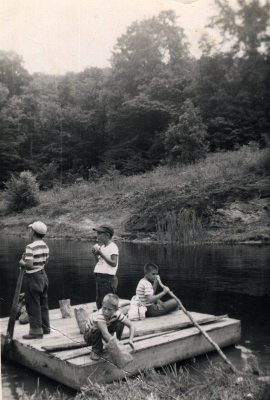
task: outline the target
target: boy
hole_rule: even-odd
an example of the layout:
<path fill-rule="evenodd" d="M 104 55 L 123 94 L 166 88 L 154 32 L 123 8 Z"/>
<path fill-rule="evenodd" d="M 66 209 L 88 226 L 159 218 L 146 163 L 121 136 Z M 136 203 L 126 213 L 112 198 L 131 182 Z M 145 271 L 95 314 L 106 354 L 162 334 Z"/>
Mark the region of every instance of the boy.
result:
<path fill-rule="evenodd" d="M 125 325 L 129 327 L 130 331 L 129 340 L 129 345 L 134 349 L 133 339 L 135 331 L 134 325 L 118 310 L 119 303 L 119 299 L 117 295 L 110 293 L 104 297 L 101 309 L 91 314 L 86 326 L 86 330 L 84 334 L 84 338 L 87 345 L 92 345 L 92 351 L 90 357 L 93 361 L 98 361 L 103 351 L 103 345 L 102 340 L 103 338 L 107 343 L 116 331 L 117 339 L 120 340 Z"/>
<path fill-rule="evenodd" d="M 139 298 L 143 306 L 147 307 L 146 317 L 154 317 L 166 314 L 174 310 L 179 306 L 177 302 L 174 298 L 163 303 L 160 299 L 169 292 L 169 288 L 165 287 L 161 293 L 154 295 L 157 288 L 158 282 L 156 278 L 158 275 L 158 267 L 154 264 L 149 263 L 144 266 L 144 277 L 140 280 L 136 289 L 136 294 Z"/>
<path fill-rule="evenodd" d="M 112 241 L 114 230 L 111 226 L 107 225 L 102 225 L 92 230 L 97 232 L 98 245 L 96 244 L 92 249 L 95 259 L 96 264 L 95 265 L 94 271 L 96 279 L 96 302 L 98 311 L 102 307 L 102 303 L 104 296 L 110 293 L 116 293 L 117 288 L 118 284 L 118 280 L 116 274 L 118 268 L 118 264 L 119 252 L 117 245 Z"/>
<path fill-rule="evenodd" d="M 40 221 L 36 221 L 28 226 L 31 228 L 30 237 L 32 243 L 26 246 L 26 249 L 24 254 L 19 262 L 20 267 L 25 269 L 26 274 L 25 275 L 25 299 L 27 312 L 29 316 L 30 328 L 29 334 L 22 337 L 25 339 L 33 339 L 42 338 L 44 334 L 50 334 L 50 328 L 48 302 L 48 279 L 44 268 L 48 260 L 49 254 L 49 249 L 45 242 L 42 240 L 47 231 L 47 226 Z"/>

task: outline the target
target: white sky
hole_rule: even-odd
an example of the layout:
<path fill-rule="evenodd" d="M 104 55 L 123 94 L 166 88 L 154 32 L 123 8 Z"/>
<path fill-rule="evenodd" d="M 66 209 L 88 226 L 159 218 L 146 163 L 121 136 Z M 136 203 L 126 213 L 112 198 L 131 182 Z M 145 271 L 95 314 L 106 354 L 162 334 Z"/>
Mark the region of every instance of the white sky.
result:
<path fill-rule="evenodd" d="M 173 9 L 179 17 L 178 22 L 183 28 L 191 44 L 191 53 L 195 56 L 199 56 L 198 41 L 210 16 L 218 12 L 214 7 L 214 0 L 74 0 L 0 0 L 0 50 L 13 50 L 24 58 L 24 66 L 30 73 L 41 72 L 52 74 L 63 74 L 68 71 L 80 72 L 87 67 L 109 67 L 111 54 L 118 37 L 125 33 L 127 29 L 135 20 L 139 21 L 157 14 L 163 10 Z M 229 0 L 233 5 L 237 0 Z"/>

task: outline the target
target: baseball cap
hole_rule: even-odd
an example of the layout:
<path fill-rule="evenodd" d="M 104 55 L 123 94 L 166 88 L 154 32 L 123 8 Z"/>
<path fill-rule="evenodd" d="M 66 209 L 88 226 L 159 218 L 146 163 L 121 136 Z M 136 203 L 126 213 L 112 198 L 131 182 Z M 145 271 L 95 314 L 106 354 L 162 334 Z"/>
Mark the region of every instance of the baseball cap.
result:
<path fill-rule="evenodd" d="M 45 235 L 47 231 L 47 227 L 44 223 L 40 221 L 37 221 L 32 224 L 28 225 L 28 227 L 30 227 L 37 233 Z"/>
<path fill-rule="evenodd" d="M 114 233 L 114 229 L 111 226 L 103 224 L 96 228 L 93 228 L 94 231 L 101 232 L 105 232 L 110 234 L 111 236 L 112 237 Z"/>

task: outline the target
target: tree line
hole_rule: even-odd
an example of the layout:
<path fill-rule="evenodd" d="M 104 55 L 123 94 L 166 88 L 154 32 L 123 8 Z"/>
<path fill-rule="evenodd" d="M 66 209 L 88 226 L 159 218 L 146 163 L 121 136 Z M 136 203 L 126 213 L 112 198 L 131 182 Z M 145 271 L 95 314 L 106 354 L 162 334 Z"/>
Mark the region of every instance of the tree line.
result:
<path fill-rule="evenodd" d="M 165 163 L 193 163 L 210 152 L 233 150 L 252 141 L 263 147 L 270 127 L 270 77 L 269 4 L 254 0 L 238 0 L 238 8 L 233 10 L 226 0 L 216 0 L 218 14 L 209 23 L 208 30 L 218 27 L 224 45 L 212 44 L 210 36 L 204 35 L 201 39 L 202 56 L 198 60 L 190 56 L 188 41 L 173 11 L 163 11 L 157 16 L 133 23 L 117 41 L 111 59 L 111 68 L 102 69 L 89 67 L 80 73 L 67 73 L 62 76 L 54 76 L 37 73 L 31 75 L 24 69 L 22 57 L 13 52 L 0 51 L 0 166 L 2 183 L 23 170 L 30 170 L 37 178 L 41 187 L 48 188 L 55 179 L 68 183 L 77 178 L 93 179 L 110 170 L 116 170 L 125 175 L 141 173 Z"/>

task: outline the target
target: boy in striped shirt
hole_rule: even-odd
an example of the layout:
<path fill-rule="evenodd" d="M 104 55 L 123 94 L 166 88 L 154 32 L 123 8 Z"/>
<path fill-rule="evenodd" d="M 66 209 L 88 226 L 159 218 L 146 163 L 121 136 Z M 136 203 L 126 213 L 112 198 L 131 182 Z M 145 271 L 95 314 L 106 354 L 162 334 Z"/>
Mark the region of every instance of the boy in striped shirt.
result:
<path fill-rule="evenodd" d="M 86 325 L 86 330 L 84 334 L 85 342 L 92 347 L 92 351 L 90 357 L 93 361 L 98 361 L 103 351 L 103 345 L 102 338 L 107 343 L 116 331 L 117 337 L 120 341 L 124 326 L 128 326 L 130 330 L 130 334 L 128 343 L 134 350 L 133 339 L 135 331 L 134 326 L 128 318 L 118 310 L 119 303 L 119 299 L 117 295 L 110 293 L 104 297 L 101 309 L 91 314 Z"/>
<path fill-rule="evenodd" d="M 45 235 L 48 227 L 40 221 L 36 221 L 28 226 L 31 228 L 30 237 L 33 242 L 26 246 L 25 252 L 19 262 L 20 267 L 25 269 L 25 295 L 26 307 L 30 322 L 30 327 L 29 334 L 22 337 L 25 339 L 33 339 L 42 338 L 44 334 L 50 334 L 49 310 L 48 305 L 48 279 L 44 268 L 47 263 L 49 255 L 49 249 L 45 242 L 42 240 Z"/>
<path fill-rule="evenodd" d="M 160 300 L 164 295 L 168 293 L 169 289 L 168 287 L 164 287 L 163 291 L 155 296 L 155 294 L 158 284 L 156 277 L 158 276 L 158 268 L 155 264 L 147 263 L 144 267 L 144 277 L 139 282 L 136 289 L 136 295 L 139 297 L 141 304 L 147 308 L 146 317 L 155 317 L 163 315 L 168 313 L 176 309 L 178 305 L 175 299 L 171 299 L 165 302 L 163 302 Z"/>

